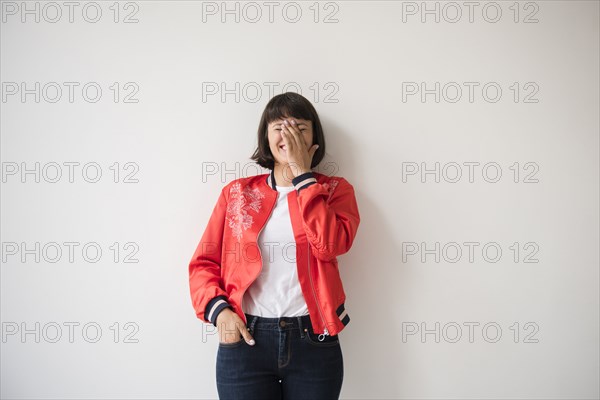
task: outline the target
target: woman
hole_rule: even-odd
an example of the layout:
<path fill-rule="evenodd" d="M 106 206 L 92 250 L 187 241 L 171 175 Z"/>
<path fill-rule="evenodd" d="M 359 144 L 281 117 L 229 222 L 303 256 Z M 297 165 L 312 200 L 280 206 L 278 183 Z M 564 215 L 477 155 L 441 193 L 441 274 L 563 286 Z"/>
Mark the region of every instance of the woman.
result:
<path fill-rule="evenodd" d="M 350 249 L 356 234 L 360 220 L 353 187 L 342 177 L 325 175 L 312 171 L 325 155 L 325 142 L 319 117 L 311 103 L 299 94 L 289 92 L 273 97 L 266 106 L 258 128 L 258 147 L 251 158 L 271 173 L 236 179 L 224 186 L 201 240 L 189 265 L 191 298 L 198 318 L 217 327 L 220 336 L 216 364 L 217 389 L 221 399 L 337 399 L 341 390 L 343 375 L 343 359 L 338 335 L 350 321 L 345 305 L 346 298 L 339 273 L 337 257 Z"/>

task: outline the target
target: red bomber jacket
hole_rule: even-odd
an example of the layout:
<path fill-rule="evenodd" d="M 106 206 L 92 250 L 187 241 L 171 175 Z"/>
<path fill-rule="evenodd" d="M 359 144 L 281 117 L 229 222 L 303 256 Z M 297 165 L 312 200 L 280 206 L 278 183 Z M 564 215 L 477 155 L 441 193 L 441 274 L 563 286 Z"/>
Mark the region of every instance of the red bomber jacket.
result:
<path fill-rule="evenodd" d="M 244 293 L 261 272 L 262 258 L 257 240 L 261 231 L 269 219 L 279 194 L 275 187 L 275 178 L 273 169 L 270 173 L 235 179 L 224 186 L 201 239 L 189 264 L 190 289 L 192 304 L 199 319 L 216 326 L 217 315 L 228 306 L 247 324 L 242 305 Z M 292 183 L 295 188 L 287 197 L 296 248 L 296 262 L 299 282 L 308 310 L 314 332 L 323 335 L 335 335 L 342 331 L 350 320 L 345 304 L 346 297 L 339 272 L 337 256 L 350 251 L 359 225 L 360 217 L 353 187 L 346 179 L 310 171 L 293 178 Z"/>

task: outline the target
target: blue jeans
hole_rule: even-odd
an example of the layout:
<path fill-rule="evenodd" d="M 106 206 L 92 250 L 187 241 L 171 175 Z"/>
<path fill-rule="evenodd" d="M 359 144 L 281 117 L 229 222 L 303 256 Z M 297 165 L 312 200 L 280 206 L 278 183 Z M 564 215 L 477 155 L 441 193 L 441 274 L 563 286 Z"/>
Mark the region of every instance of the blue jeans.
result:
<path fill-rule="evenodd" d="M 254 346 L 248 345 L 243 338 L 239 341 L 231 343 L 219 343 L 216 364 L 216 377 L 218 393 L 221 400 L 263 399 L 292 400 L 306 399 L 315 400 L 338 400 L 343 380 L 343 358 L 338 335 L 328 336 L 322 341 L 318 341 L 319 335 L 314 333 L 309 316 L 268 318 L 245 313 L 248 322 L 247 327 L 256 342 Z"/>

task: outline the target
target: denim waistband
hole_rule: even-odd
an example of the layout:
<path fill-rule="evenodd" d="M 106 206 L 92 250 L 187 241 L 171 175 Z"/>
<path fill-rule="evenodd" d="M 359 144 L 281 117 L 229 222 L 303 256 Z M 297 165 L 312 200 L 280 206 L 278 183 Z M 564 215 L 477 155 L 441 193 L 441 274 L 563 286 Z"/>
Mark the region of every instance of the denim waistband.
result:
<path fill-rule="evenodd" d="M 286 317 L 263 317 L 245 313 L 247 320 L 247 325 L 250 330 L 258 329 L 265 330 L 287 330 L 300 329 L 301 331 L 305 328 L 311 326 L 310 317 L 309 315 Z"/>

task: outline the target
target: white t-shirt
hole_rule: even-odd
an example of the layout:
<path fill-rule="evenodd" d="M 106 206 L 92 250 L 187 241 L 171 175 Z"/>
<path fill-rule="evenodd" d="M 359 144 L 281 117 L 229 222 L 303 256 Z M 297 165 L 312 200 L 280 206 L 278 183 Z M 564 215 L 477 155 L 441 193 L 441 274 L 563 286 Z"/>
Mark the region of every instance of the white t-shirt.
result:
<path fill-rule="evenodd" d="M 243 312 L 254 315 L 265 317 L 297 316 L 308 315 L 308 309 L 298 279 L 296 259 L 296 244 L 289 213 L 287 196 L 295 187 L 275 186 L 279 193 L 278 199 L 269 219 L 259 235 L 258 242 L 263 262 L 260 274 L 244 294 L 242 305 Z"/>

